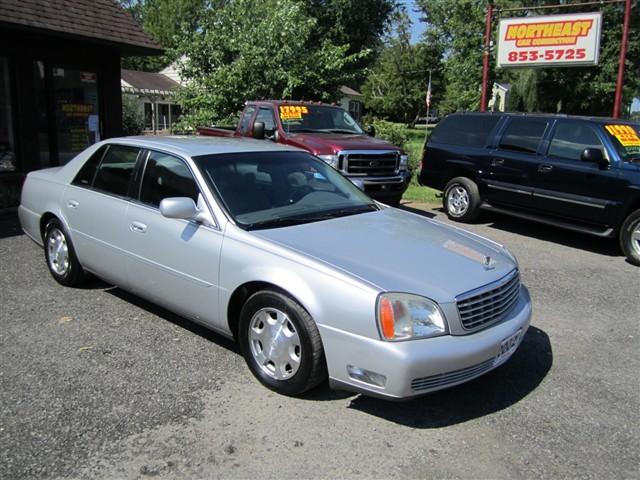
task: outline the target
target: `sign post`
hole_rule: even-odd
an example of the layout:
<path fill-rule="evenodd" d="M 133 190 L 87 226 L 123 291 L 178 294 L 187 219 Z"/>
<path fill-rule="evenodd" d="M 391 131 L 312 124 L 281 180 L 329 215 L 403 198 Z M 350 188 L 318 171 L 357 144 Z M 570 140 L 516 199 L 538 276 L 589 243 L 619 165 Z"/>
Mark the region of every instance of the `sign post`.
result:
<path fill-rule="evenodd" d="M 624 75 L 624 66 L 626 57 L 628 42 L 630 17 L 631 15 L 631 0 L 626 0 L 625 7 L 625 12 L 623 28 L 623 33 L 621 43 L 619 65 L 617 77 L 616 90 L 613 110 L 612 114 L 613 118 L 619 118 L 622 98 L 622 94 Z"/>

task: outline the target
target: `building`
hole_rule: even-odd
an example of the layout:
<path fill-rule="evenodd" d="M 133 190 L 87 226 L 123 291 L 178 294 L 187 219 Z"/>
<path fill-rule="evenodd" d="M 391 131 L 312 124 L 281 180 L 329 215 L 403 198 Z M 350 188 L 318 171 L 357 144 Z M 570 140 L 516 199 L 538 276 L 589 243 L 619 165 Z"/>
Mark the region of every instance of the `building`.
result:
<path fill-rule="evenodd" d="M 488 105 L 488 109 L 491 111 L 498 111 L 505 112 L 508 98 L 511 88 L 511 84 L 494 82 L 492 90 L 492 96 L 489 100 Z"/>
<path fill-rule="evenodd" d="M 174 91 L 180 84 L 164 73 L 145 72 L 129 70 L 121 70 L 121 86 L 123 96 L 130 96 L 136 99 L 140 109 L 144 114 L 145 123 L 144 129 L 153 133 L 169 131 L 180 115 L 180 108 L 174 101 Z"/>
<path fill-rule="evenodd" d="M 341 86 L 340 89 L 341 97 L 338 104 L 351 115 L 355 120 L 360 121 L 363 114 L 363 95 L 359 92 L 347 86 Z"/>
<path fill-rule="evenodd" d="M 17 205 L 24 174 L 32 170 L 64 164 L 86 147 L 102 139 L 121 135 L 122 111 L 120 77 L 121 56 L 162 54 L 162 50 L 146 35 L 129 14 L 113 0 L 0 0 L 0 210 Z"/>

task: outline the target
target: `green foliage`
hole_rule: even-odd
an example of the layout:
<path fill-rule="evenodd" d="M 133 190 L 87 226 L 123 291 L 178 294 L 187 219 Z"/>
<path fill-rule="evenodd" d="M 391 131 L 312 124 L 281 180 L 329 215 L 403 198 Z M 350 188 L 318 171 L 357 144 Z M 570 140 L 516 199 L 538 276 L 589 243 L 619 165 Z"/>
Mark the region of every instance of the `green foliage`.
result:
<path fill-rule="evenodd" d="M 385 47 L 362 88 L 367 109 L 375 115 L 407 124 L 415 124 L 417 117 L 426 113 L 425 100 L 430 69 L 432 73 L 432 92 L 437 95 L 432 97 L 432 102 L 438 98 L 440 90 L 441 62 L 442 51 L 436 43 L 423 43 L 415 45 L 410 44 L 411 24 L 406 12 L 400 11 L 396 16 L 394 35 L 389 38 Z"/>
<path fill-rule="evenodd" d="M 386 140 L 399 147 L 404 148 L 405 145 L 409 138 L 409 135 L 406 128 L 401 125 L 387 121 L 381 120 L 374 120 L 373 122 L 376 132 L 376 137 Z"/>
<path fill-rule="evenodd" d="M 144 128 L 144 115 L 137 98 L 135 96 L 124 94 L 122 97 L 122 125 L 123 135 L 128 136 L 141 134 Z"/>
<path fill-rule="evenodd" d="M 200 28 L 184 30 L 173 55 L 182 59 L 182 76 L 189 79 L 189 83 L 178 91 L 177 98 L 183 109 L 183 125 L 192 126 L 211 124 L 241 110 L 246 99 L 291 98 L 303 98 L 330 101 L 336 99 L 339 87 L 353 79 L 355 75 L 349 68 L 367 53 L 347 54 L 348 46 L 334 44 L 327 40 L 312 43 L 312 33 L 318 22 L 307 15 L 301 3 L 295 0 L 266 0 L 259 2 L 248 0 L 228 0 L 218 7 L 205 10 L 199 18 Z"/>

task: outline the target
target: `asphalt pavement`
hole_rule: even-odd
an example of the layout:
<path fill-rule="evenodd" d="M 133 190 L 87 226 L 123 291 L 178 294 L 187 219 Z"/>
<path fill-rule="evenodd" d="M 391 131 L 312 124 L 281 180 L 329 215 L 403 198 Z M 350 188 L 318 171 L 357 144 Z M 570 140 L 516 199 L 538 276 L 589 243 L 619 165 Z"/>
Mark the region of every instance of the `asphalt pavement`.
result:
<path fill-rule="evenodd" d="M 628 264 L 612 242 L 496 215 L 486 215 L 465 228 L 506 244 L 519 258 L 522 279 L 531 291 L 534 307 L 533 323 L 517 353 L 503 367 L 467 384 L 407 402 L 393 403 L 329 389 L 324 385 L 301 398 L 282 397 L 262 387 L 253 379 L 234 345 L 223 338 L 97 279 L 82 289 L 63 288 L 47 272 L 41 249 L 23 235 L 11 217 L 0 220 L 0 479 L 55 478 L 640 478 L 640 268 Z M 404 208 L 447 222 L 438 208 L 408 204 Z"/>

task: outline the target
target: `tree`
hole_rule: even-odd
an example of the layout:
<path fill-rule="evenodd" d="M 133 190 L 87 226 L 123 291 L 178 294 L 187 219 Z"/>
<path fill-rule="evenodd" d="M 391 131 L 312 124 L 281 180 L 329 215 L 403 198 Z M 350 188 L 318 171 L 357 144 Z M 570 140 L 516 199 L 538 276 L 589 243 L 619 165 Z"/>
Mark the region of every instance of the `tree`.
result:
<path fill-rule="evenodd" d="M 432 71 L 432 92 L 439 92 L 439 80 L 441 72 L 441 59 L 442 53 L 437 44 L 422 43 L 415 45 L 410 44 L 411 32 L 411 22 L 405 11 L 400 11 L 396 16 L 394 33 L 388 39 L 385 47 L 362 88 L 368 110 L 373 115 L 414 125 L 419 116 L 426 111 L 425 99 L 430 69 Z"/>
<path fill-rule="evenodd" d="M 179 43 L 172 53 L 175 58 L 183 58 L 181 75 L 189 81 L 186 86 L 178 90 L 178 100 L 184 110 L 183 127 L 203 125 L 222 120 L 240 110 L 247 99 L 275 98 L 303 98 L 330 101 L 337 97 L 339 86 L 353 80 L 354 74 L 349 68 L 363 57 L 363 53 L 347 54 L 348 46 L 332 44 L 327 38 L 319 42 L 311 39 L 317 21 L 307 15 L 301 3 L 294 0 L 266 0 L 259 2 L 248 0 L 228 0 L 216 8 L 208 8 L 201 14 L 198 29 L 183 29 Z"/>
<path fill-rule="evenodd" d="M 123 57 L 122 62 L 122 67 L 127 69 L 157 72 L 171 63 L 176 59 L 171 52 L 176 47 L 179 35 L 182 30 L 195 29 L 199 26 L 198 20 L 207 3 L 206 0 L 120 0 L 121 6 L 130 12 L 134 18 L 143 28 L 159 45 L 165 49 L 165 54 L 158 56 L 141 56 Z"/>

